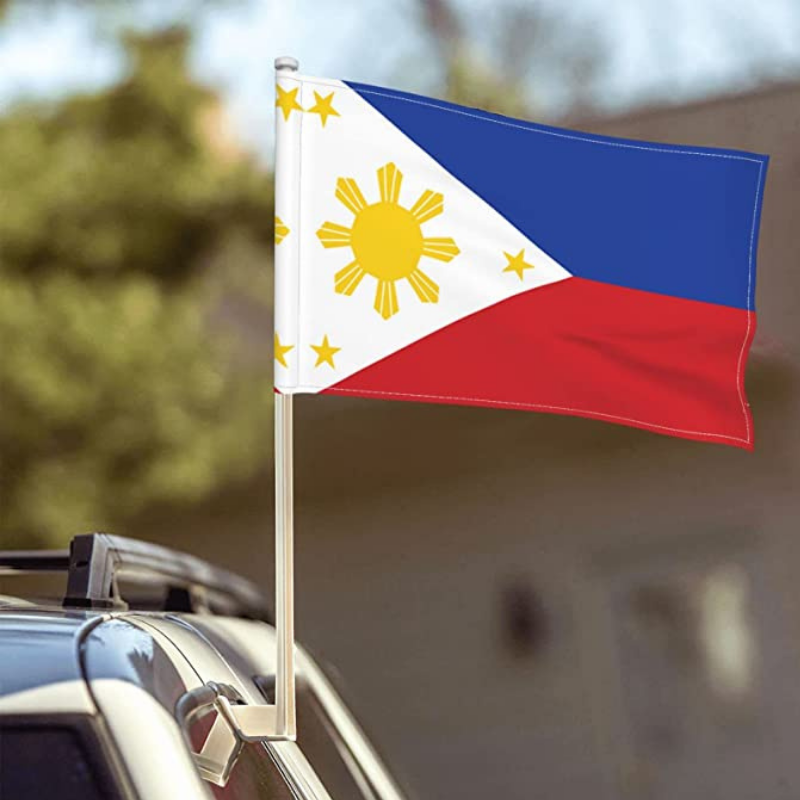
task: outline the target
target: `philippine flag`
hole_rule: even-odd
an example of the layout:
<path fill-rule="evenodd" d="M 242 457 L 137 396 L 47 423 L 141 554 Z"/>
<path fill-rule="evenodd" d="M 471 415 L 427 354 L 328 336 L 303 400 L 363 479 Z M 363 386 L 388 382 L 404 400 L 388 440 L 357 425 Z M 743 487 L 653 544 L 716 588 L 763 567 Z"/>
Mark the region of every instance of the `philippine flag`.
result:
<path fill-rule="evenodd" d="M 277 89 L 275 385 L 280 393 L 321 393 L 549 412 L 595 418 L 676 436 L 753 448 L 753 422 L 744 391 L 745 364 L 755 329 L 755 266 L 760 209 L 768 157 L 751 153 L 616 139 L 533 124 L 392 90 L 280 72 Z"/>

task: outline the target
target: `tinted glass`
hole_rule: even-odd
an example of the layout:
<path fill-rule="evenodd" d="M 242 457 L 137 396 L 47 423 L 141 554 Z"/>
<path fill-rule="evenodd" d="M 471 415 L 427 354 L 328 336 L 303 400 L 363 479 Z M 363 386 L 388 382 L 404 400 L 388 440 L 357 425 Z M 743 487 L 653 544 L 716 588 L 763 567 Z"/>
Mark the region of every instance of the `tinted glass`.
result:
<path fill-rule="evenodd" d="M 42 800 L 47 797 L 62 800 L 109 800 L 120 797 L 97 764 L 97 747 L 76 729 L 56 726 L 10 726 L 0 727 L 0 799 L 5 800 Z"/>
<path fill-rule="evenodd" d="M 334 800 L 372 800 L 377 797 L 346 745 L 342 741 L 321 705 L 307 684 L 300 682 L 297 688 L 297 726 L 298 734 L 297 743 Z"/>
<path fill-rule="evenodd" d="M 294 796 L 279 771 L 266 748 L 262 744 L 246 742 L 237 760 L 226 786 L 220 787 L 208 782 L 206 784 L 215 798 L 219 800 L 295 800 Z M 193 751 L 199 752 L 218 714 L 212 709 L 194 715 L 189 726 L 189 734 Z M 0 800 L 5 799 L 0 794 Z"/>
<path fill-rule="evenodd" d="M 220 800 L 296 800 L 264 746 L 257 743 L 246 743 L 226 787 L 218 787 L 208 783 L 213 795 Z"/>

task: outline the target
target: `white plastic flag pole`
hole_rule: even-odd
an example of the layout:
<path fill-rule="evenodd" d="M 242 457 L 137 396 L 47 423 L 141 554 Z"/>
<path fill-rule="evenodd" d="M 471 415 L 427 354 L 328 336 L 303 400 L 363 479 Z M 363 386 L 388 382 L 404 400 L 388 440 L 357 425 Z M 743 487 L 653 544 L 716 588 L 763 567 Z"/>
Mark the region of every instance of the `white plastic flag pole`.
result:
<path fill-rule="evenodd" d="M 275 440 L 274 444 L 275 494 L 275 627 L 277 647 L 275 670 L 275 705 L 232 705 L 223 694 L 217 694 L 216 703 L 219 712 L 238 738 L 247 741 L 296 740 L 296 717 L 294 631 L 293 409 L 293 396 L 284 394 L 274 394 L 274 412 Z M 297 216 L 297 189 L 298 144 L 276 109 L 275 207 Z M 278 331 L 295 328 L 285 317 L 286 312 L 297 305 L 286 298 L 286 291 L 292 291 L 292 280 L 280 280 L 296 261 L 295 237 L 289 236 L 275 257 L 276 271 L 275 289 L 276 347 Z M 276 77 L 298 71 L 298 62 L 289 56 L 275 59 Z"/>
<path fill-rule="evenodd" d="M 275 432 L 275 491 L 276 501 L 275 534 L 276 595 L 275 602 L 275 620 L 277 647 L 275 698 L 276 706 L 276 735 L 294 740 L 296 736 L 295 670 L 294 661 L 294 552 L 293 399 L 292 395 L 274 394 Z M 282 167 L 281 157 L 283 125 L 276 124 L 276 196 L 280 191 L 279 183 L 284 182 L 289 176 L 280 174 Z M 276 73 L 298 71 L 298 61 L 290 57 L 280 57 L 275 60 Z"/>
<path fill-rule="evenodd" d="M 277 643 L 276 682 L 275 689 L 276 719 L 276 733 L 279 737 L 295 739 L 296 733 L 295 684 L 294 655 L 294 551 L 293 500 L 293 399 L 291 395 L 275 394 L 275 453 L 276 509 L 275 553 L 276 579 L 275 621 Z"/>

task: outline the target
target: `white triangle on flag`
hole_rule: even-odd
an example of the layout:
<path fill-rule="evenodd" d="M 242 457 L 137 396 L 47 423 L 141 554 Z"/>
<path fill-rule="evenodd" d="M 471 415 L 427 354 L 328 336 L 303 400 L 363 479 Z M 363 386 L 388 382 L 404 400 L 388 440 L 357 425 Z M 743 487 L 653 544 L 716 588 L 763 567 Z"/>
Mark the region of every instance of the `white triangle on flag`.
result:
<path fill-rule="evenodd" d="M 292 174 L 281 176 L 275 211 L 290 231 L 276 250 L 276 332 L 283 347 L 291 346 L 284 359 L 287 367 L 276 361 L 275 388 L 284 393 L 317 393 L 432 333 L 517 294 L 571 277 L 569 272 L 345 84 L 338 81 L 281 75 L 278 83 L 287 91 L 298 87 L 297 99 L 303 111 L 292 110 L 287 119 L 278 109 L 276 124 L 289 126 L 282 139 L 296 149 L 289 160 Z M 426 191 L 443 196 L 442 212 L 429 216 L 419 210 L 415 217 L 390 209 L 363 211 L 382 201 L 379 181 L 383 181 L 385 204 L 411 210 Z M 383 314 L 375 309 L 380 277 L 384 282 Z M 408 277 L 406 268 L 413 260 L 424 277 Z M 438 302 L 422 302 L 412 284 L 429 297 L 438 294 Z M 350 295 L 336 291 L 337 272 L 343 289 L 357 284 Z M 337 199 L 337 181 L 351 179 L 343 194 Z M 345 246 L 325 247 L 320 237 L 330 243 L 340 235 Z M 428 243 L 416 261 L 419 233 Z M 428 195 L 428 210 L 438 209 L 437 198 Z M 436 252 L 446 261 L 423 254 Z M 351 230 L 348 234 L 325 223 Z"/>

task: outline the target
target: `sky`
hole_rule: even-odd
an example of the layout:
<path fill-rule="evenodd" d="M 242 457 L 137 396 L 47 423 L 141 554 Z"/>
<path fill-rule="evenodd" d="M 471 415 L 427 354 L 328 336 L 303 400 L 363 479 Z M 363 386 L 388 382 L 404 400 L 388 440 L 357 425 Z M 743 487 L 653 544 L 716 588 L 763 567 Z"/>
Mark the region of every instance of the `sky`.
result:
<path fill-rule="evenodd" d="M 193 64 L 197 77 L 221 90 L 241 138 L 268 159 L 272 143 L 273 109 L 273 59 L 285 53 L 299 58 L 303 72 L 375 83 L 433 95 L 441 84 L 440 66 L 426 34 L 416 0 L 226 0 L 208 5 L 199 0 L 145 0 L 136 4 L 136 17 L 121 12 L 98 17 L 84 10 L 88 4 L 17 0 L 0 31 L 0 110 L 20 100 L 57 97 L 69 92 L 102 87 L 119 78 L 125 69 L 121 53 L 107 29 L 128 21 L 144 27 L 179 21 L 198 9 Z M 639 105 L 681 101 L 750 88 L 762 82 L 800 78 L 800 5 L 794 0 L 570 0 L 530 0 L 522 5 L 538 8 L 551 19 L 554 39 L 575 30 L 590 31 L 605 53 L 592 88 L 592 100 L 601 110 L 612 113 Z M 503 63 L 491 36 L 503 14 L 516 0 L 452 0 L 463 16 L 467 38 L 482 63 Z M 552 118 L 564 110 L 570 97 L 561 89 L 557 71 L 526 74 L 541 107 Z M 506 64 L 508 71 L 522 68 L 517 64 Z M 544 49 L 550 41 L 535 44 Z"/>

